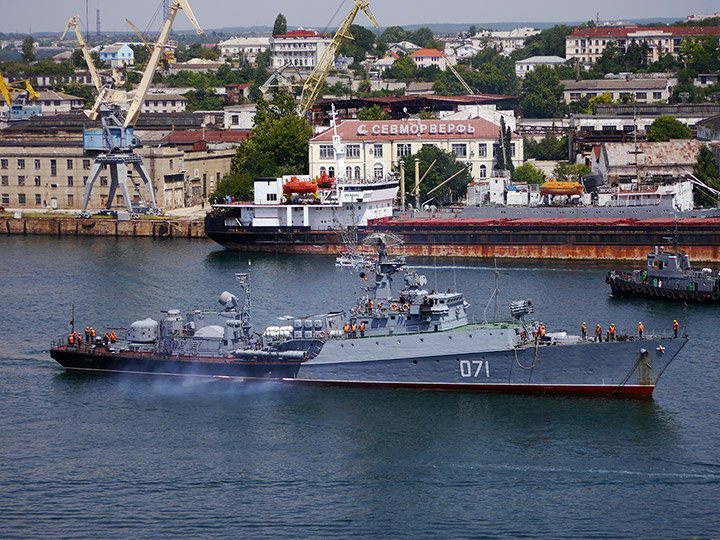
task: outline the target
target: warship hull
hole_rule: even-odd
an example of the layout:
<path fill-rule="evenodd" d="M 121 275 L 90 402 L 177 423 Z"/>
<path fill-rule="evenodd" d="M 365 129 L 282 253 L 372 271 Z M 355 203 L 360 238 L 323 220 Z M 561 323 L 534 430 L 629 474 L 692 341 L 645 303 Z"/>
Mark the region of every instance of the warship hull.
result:
<path fill-rule="evenodd" d="M 287 383 L 468 391 L 494 391 L 528 393 L 590 394 L 634 396 L 650 396 L 662 374 L 685 344 L 687 339 L 655 338 L 598 343 L 586 341 L 568 344 L 528 344 L 515 348 L 497 347 L 497 332 L 489 351 L 482 330 L 474 329 L 434 333 L 368 337 L 327 341 L 316 355 L 304 361 L 277 362 L 248 359 L 241 360 L 218 357 L 168 356 L 107 351 L 101 348 L 54 346 L 50 355 L 67 370 L 139 374 L 230 378 L 252 381 L 277 381 Z M 288 346 L 306 347 L 300 342 Z"/>

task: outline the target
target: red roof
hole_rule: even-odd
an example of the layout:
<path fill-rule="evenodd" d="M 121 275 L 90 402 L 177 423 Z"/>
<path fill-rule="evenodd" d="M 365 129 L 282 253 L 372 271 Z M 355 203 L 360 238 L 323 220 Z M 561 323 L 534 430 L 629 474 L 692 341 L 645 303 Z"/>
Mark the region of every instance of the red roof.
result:
<path fill-rule="evenodd" d="M 412 57 L 429 57 L 444 56 L 444 53 L 436 49 L 420 49 L 409 55 Z"/>
<path fill-rule="evenodd" d="M 709 26 L 707 27 L 609 27 L 587 28 L 580 30 L 576 26 L 573 32 L 567 37 L 574 38 L 580 37 L 595 38 L 626 38 L 630 35 L 641 33 L 640 38 L 642 34 L 654 34 L 661 33 L 670 34 L 677 37 L 688 36 L 720 35 L 720 26 Z"/>
<path fill-rule="evenodd" d="M 284 35 L 275 36 L 275 38 L 292 38 L 313 37 L 329 37 L 324 34 L 319 34 L 315 31 L 307 30 L 296 30 L 288 32 Z"/>

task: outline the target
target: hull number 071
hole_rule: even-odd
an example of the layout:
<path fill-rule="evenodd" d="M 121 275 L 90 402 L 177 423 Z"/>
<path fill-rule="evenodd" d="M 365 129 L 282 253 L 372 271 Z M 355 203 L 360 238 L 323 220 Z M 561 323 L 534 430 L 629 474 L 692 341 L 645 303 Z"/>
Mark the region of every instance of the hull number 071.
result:
<path fill-rule="evenodd" d="M 481 360 L 462 360 L 459 362 L 460 366 L 461 377 L 469 378 L 477 378 L 483 376 L 490 378 L 489 362 Z"/>

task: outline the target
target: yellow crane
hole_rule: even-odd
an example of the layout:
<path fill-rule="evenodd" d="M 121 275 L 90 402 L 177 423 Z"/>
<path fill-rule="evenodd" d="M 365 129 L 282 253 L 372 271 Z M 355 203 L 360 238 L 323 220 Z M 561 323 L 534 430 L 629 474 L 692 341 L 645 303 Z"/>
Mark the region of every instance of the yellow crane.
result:
<path fill-rule="evenodd" d="M 8 105 L 9 107 L 14 102 L 13 93 L 27 92 L 28 99 L 33 101 L 37 100 L 39 96 L 31 85 L 30 81 L 26 79 L 6 84 L 1 71 L 0 72 L 0 92 Z"/>
<path fill-rule="evenodd" d="M 355 5 L 341 24 L 334 36 L 331 42 L 325 50 L 322 56 L 304 84 L 299 107 L 300 115 L 304 116 L 311 108 L 318 96 L 329 71 L 335 61 L 340 48 L 343 42 L 346 38 L 353 39 L 349 30 L 358 12 L 362 10 L 377 29 L 379 26 L 371 11 L 367 0 L 354 0 Z"/>
<path fill-rule="evenodd" d="M 162 56 L 160 60 L 166 70 L 170 64 L 175 63 L 175 59 L 173 50 L 169 48 L 164 48 Z M 151 54 L 154 50 L 137 28 L 130 20 L 126 18 L 126 21 L 142 41 L 146 47 Z"/>

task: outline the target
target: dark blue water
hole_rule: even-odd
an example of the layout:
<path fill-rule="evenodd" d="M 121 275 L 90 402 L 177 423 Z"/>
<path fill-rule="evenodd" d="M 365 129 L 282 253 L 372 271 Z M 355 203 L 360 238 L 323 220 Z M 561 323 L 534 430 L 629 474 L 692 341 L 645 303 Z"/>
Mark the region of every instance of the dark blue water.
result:
<path fill-rule="evenodd" d="M 690 306 L 686 315 L 692 340 L 666 372 L 651 400 L 528 396 L 321 388 L 148 377 L 67 374 L 48 357 L 49 341 L 68 332 L 73 303 L 79 327 L 91 324 L 98 330 L 157 315 L 161 309 L 211 307 L 222 290 L 237 291 L 232 273 L 247 270 L 248 256 L 222 251 L 210 242 L 0 237 L 0 538 L 96 539 L 161 538 L 710 538 L 720 536 L 720 447 L 718 307 Z M 512 262 L 499 262 L 502 316 L 510 299 L 532 298 L 547 329 L 578 329 L 581 322 L 633 330 L 641 319 L 647 330 L 669 330 L 673 317 L 684 323 L 681 305 L 610 299 L 604 280 L 607 265 Z M 300 315 L 351 304 L 357 277 L 335 269 L 331 258 L 275 255 L 252 256 L 253 312 L 258 328 L 273 323 L 276 314 Z M 490 263 L 443 260 L 412 260 L 428 277 L 429 287 L 464 290 L 480 319 L 495 282 Z"/>

